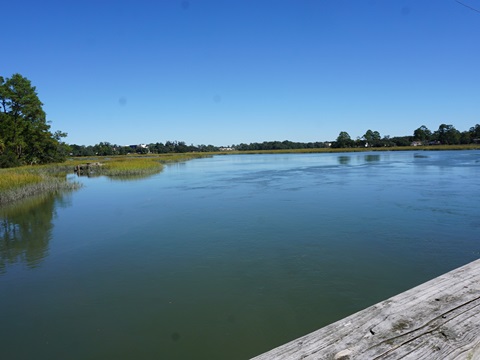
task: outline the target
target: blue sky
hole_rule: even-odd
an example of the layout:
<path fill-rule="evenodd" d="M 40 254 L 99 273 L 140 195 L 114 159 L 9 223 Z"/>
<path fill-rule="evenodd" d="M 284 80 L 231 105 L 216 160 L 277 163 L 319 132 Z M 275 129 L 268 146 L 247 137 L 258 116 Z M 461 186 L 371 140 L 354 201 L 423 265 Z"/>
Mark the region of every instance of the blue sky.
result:
<path fill-rule="evenodd" d="M 37 90 L 53 129 L 68 132 L 67 142 L 88 145 L 106 141 L 122 145 L 177 140 L 192 144 L 226 145 L 270 140 L 313 141 L 335 140 L 340 131 L 347 131 L 353 139 L 370 129 L 392 136 L 411 135 L 416 128 L 424 124 L 433 131 L 442 123 L 452 124 L 461 132 L 480 122 L 480 14 L 453 0 L 206 0 L 33 1 L 16 0 L 3 7 L 0 75 L 7 77 L 19 73 L 31 80 Z M 464 4 L 480 10 L 480 0 L 463 0 Z"/>

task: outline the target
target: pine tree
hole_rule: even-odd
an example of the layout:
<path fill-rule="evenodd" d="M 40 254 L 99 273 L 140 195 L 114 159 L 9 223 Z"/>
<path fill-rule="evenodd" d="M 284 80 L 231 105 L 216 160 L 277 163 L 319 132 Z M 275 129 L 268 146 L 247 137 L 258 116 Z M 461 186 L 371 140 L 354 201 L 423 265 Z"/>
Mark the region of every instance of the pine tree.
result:
<path fill-rule="evenodd" d="M 63 161 L 65 157 L 65 144 L 60 141 L 60 137 L 66 136 L 65 133 L 58 132 L 53 135 L 50 131 L 50 126 L 47 122 L 45 113 L 42 108 L 43 104 L 39 99 L 35 88 L 28 79 L 19 74 L 15 74 L 10 78 L 0 77 L 0 145 L 0 167 L 6 167 L 27 164 L 45 163 Z"/>

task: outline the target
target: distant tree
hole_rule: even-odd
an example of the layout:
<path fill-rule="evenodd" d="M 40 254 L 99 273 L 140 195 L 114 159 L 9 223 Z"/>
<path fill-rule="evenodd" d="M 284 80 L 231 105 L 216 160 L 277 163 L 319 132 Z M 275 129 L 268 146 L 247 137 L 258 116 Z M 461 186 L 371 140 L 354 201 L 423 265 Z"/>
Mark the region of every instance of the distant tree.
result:
<path fill-rule="evenodd" d="M 380 143 L 382 146 L 389 147 L 396 146 L 395 142 L 392 139 L 389 135 L 385 135 L 380 141 Z"/>
<path fill-rule="evenodd" d="M 165 144 L 165 152 L 167 153 L 174 152 L 175 150 L 175 144 L 176 146 L 175 142 L 170 141 L 166 141 Z"/>
<path fill-rule="evenodd" d="M 404 137 L 394 137 L 390 138 L 391 143 L 394 144 L 391 146 L 408 146 L 410 145 L 412 141 L 411 137 L 407 136 L 402 136 Z"/>
<path fill-rule="evenodd" d="M 43 104 L 39 99 L 35 88 L 28 79 L 19 74 L 15 74 L 10 78 L 0 77 L 0 138 L 3 144 L 2 156 L 7 156 L 9 160 L 2 162 L 3 166 L 27 164 L 55 162 L 64 160 L 66 155 L 67 147 L 60 139 L 66 136 L 66 133 L 58 132 L 54 134 L 50 131 L 50 126 L 47 122 L 45 113 L 42 108 Z M 13 156 L 17 161 L 12 162 Z"/>
<path fill-rule="evenodd" d="M 100 142 L 100 143 L 93 146 L 93 150 L 95 155 L 104 156 L 108 156 L 115 155 L 115 146 L 108 142 Z"/>
<path fill-rule="evenodd" d="M 472 139 L 471 134 L 469 131 L 465 131 L 460 133 L 460 144 L 469 144 L 473 142 L 473 137 Z"/>
<path fill-rule="evenodd" d="M 139 154 L 147 154 L 149 153 L 149 149 L 148 147 L 138 146 L 137 147 L 135 150 L 136 153 Z"/>
<path fill-rule="evenodd" d="M 323 142 L 310 142 L 306 143 L 298 142 L 294 142 L 285 140 L 283 141 L 265 141 L 261 143 L 252 143 L 248 144 L 242 143 L 238 145 L 231 145 L 232 148 L 239 151 L 271 150 L 298 149 L 303 149 L 324 148 L 328 146 Z"/>
<path fill-rule="evenodd" d="M 73 156 L 93 156 L 96 154 L 95 153 L 92 146 L 88 146 L 73 144 L 71 144 L 70 147 L 70 154 Z"/>
<path fill-rule="evenodd" d="M 189 151 L 189 149 L 185 142 L 181 141 L 180 142 L 176 142 L 175 146 L 174 151 L 178 153 L 184 153 Z"/>
<path fill-rule="evenodd" d="M 379 132 L 377 131 L 367 130 L 367 132 L 363 135 L 363 139 L 366 141 L 368 146 L 371 147 L 379 146 L 379 143 L 381 139 L 381 136 Z"/>
<path fill-rule="evenodd" d="M 431 139 L 432 133 L 425 125 L 420 126 L 422 127 L 417 128 L 414 132 L 413 137 L 414 135 L 414 140 L 425 142 L 430 140 Z"/>
<path fill-rule="evenodd" d="M 354 145 L 354 141 L 353 141 L 348 133 L 344 131 L 340 132 L 334 144 L 334 147 L 339 148 L 346 148 L 353 147 Z"/>
<path fill-rule="evenodd" d="M 117 154 L 120 155 L 126 155 L 130 153 L 132 149 L 128 146 L 121 146 L 117 147 Z"/>
<path fill-rule="evenodd" d="M 469 130 L 470 136 L 473 142 L 473 139 L 480 139 L 480 124 L 476 124 L 475 126 L 470 128 Z"/>
<path fill-rule="evenodd" d="M 434 134 L 434 138 L 435 136 L 436 140 L 443 144 L 459 144 L 460 142 L 460 132 L 453 127 L 455 126 L 451 125 L 441 124 L 438 129 Z"/>

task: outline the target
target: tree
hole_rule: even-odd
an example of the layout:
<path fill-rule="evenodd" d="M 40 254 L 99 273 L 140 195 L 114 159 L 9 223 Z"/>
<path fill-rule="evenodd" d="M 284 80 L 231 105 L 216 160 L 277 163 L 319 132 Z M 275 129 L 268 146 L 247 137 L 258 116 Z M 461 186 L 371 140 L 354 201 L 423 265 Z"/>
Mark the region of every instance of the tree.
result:
<path fill-rule="evenodd" d="M 408 146 L 411 144 L 411 140 L 410 137 L 406 136 L 402 136 L 404 137 L 394 137 L 390 138 L 390 140 L 393 144 L 393 146 Z"/>
<path fill-rule="evenodd" d="M 440 124 L 439 129 L 433 134 L 437 137 L 436 138 L 440 143 L 445 144 L 459 144 L 460 142 L 460 132 L 453 127 L 453 125 Z"/>
<path fill-rule="evenodd" d="M 367 146 L 371 146 L 370 147 L 374 146 L 378 146 L 381 139 L 381 136 L 379 132 L 377 131 L 373 131 L 369 129 L 363 136 L 363 139 L 367 142 Z"/>
<path fill-rule="evenodd" d="M 109 156 L 114 155 L 114 147 L 111 143 L 107 142 L 101 142 L 98 144 L 94 145 L 93 149 L 95 154 L 101 156 Z"/>
<path fill-rule="evenodd" d="M 351 147 L 354 145 L 354 141 L 353 141 L 348 133 L 344 131 L 343 131 L 339 133 L 339 134 L 334 145 L 334 147 L 339 148 L 344 148 Z"/>
<path fill-rule="evenodd" d="M 381 140 L 380 142 L 383 146 L 388 147 L 390 147 L 395 146 L 395 142 L 393 140 L 389 135 L 385 135 Z"/>
<path fill-rule="evenodd" d="M 474 139 L 480 139 L 480 124 L 476 124 L 475 126 L 470 128 L 469 130 L 470 136 L 473 142 Z"/>
<path fill-rule="evenodd" d="M 422 126 L 415 130 L 413 135 L 415 140 L 421 141 L 423 142 L 428 141 L 431 139 L 432 133 L 425 125 L 422 125 Z"/>
<path fill-rule="evenodd" d="M 19 74 L 15 74 L 10 78 L 5 79 L 0 76 L 0 138 L 3 142 L 4 152 L 1 156 L 8 155 L 10 160 L 13 155 L 16 160 L 14 165 L 21 164 L 48 163 L 49 162 L 64 161 L 65 157 L 65 144 L 58 139 L 67 135 L 60 132 L 55 135 L 50 132 L 50 126 L 47 122 L 45 113 L 42 108 L 43 105 L 39 99 L 35 88 L 28 79 Z M 4 165 L 12 162 L 6 162 L 0 161 Z"/>
<path fill-rule="evenodd" d="M 467 131 L 465 131 L 460 134 L 460 144 L 469 144 L 473 142 L 473 138 L 471 137 L 471 133 Z"/>

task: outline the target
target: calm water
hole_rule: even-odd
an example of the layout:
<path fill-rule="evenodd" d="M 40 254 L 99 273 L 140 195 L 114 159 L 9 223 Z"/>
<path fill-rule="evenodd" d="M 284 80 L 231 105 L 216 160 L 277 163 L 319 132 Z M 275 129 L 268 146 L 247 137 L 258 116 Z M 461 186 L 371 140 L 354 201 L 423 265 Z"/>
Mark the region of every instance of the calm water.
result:
<path fill-rule="evenodd" d="M 0 359 L 247 359 L 480 257 L 480 151 L 456 151 L 452 152 L 393 152 L 337 154 L 242 155 L 218 156 L 169 166 L 162 173 L 142 180 L 114 181 L 104 178 L 80 178 L 85 186 L 77 192 L 32 200 L 20 206 L 0 209 Z"/>

